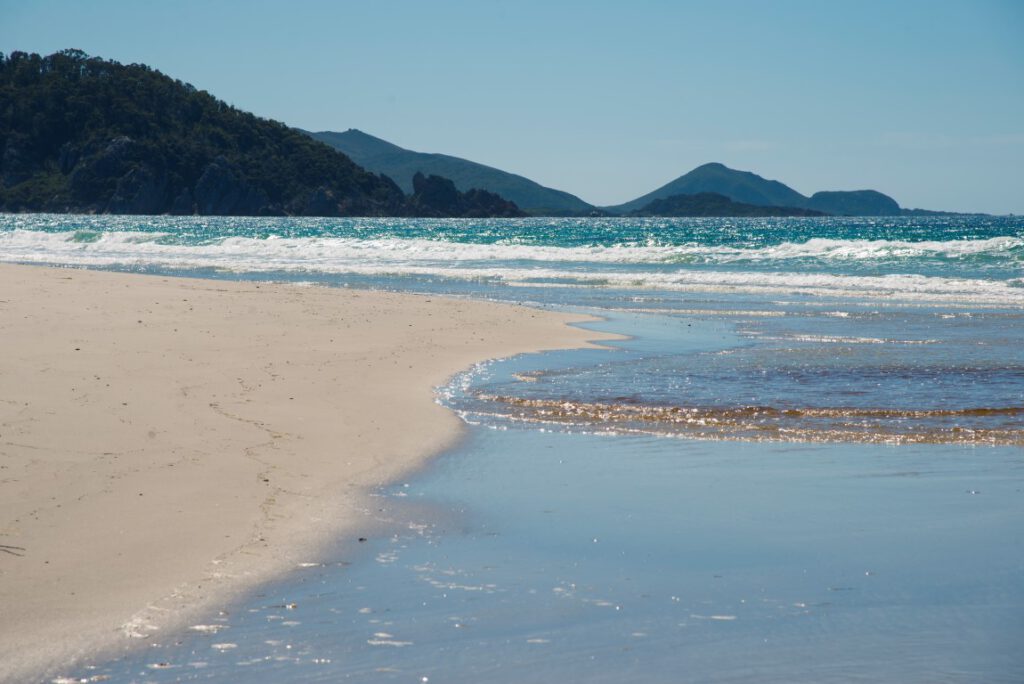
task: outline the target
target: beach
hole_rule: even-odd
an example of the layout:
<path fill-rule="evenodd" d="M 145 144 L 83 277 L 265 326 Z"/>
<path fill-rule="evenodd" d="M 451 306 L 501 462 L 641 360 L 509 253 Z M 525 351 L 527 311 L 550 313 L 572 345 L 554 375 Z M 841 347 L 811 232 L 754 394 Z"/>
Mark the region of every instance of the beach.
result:
<path fill-rule="evenodd" d="M 921 3 L 747 3 L 741 12 L 720 3 L 591 3 L 583 9 L 566 3 L 319 3 L 303 12 L 286 3 L 78 3 L 8 2 L 0 12 L 0 613 L 0 684 L 577 684 L 850 684 L 1024 684 L 1024 134 L 1024 1 L 958 2 L 927 13 Z"/>
<path fill-rule="evenodd" d="M 1022 420 L 1024 413 L 1022 226 L 1017 218 L 943 217 L 868 219 L 373 219 L 0 215 L 0 263 L 0 298 L 0 527 L 1 681 L 447 681 L 678 681 L 680 671 L 696 682 L 1021 681 Z"/>
<path fill-rule="evenodd" d="M 409 472 L 458 439 L 461 423 L 435 401 L 434 389 L 454 373 L 487 359 L 547 349 L 585 346 L 600 335 L 565 325 L 585 318 L 490 302 L 312 286 L 210 280 L 0 264 L 0 555 L 0 681 L 26 681 L 101 652 L 110 653 L 154 639 L 246 589 L 317 558 L 318 549 L 339 539 L 352 544 L 372 535 L 366 493 Z"/>

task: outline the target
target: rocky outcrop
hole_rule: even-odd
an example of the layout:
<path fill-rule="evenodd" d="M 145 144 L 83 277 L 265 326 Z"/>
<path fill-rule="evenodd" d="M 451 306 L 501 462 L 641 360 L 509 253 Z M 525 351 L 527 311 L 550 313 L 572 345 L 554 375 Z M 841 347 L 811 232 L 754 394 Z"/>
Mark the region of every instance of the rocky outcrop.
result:
<path fill-rule="evenodd" d="M 516 205 L 491 192 L 474 188 L 464 193 L 458 191 L 452 180 L 435 175 L 425 176 L 421 173 L 416 173 L 413 178 L 413 194 L 408 201 L 415 216 L 436 217 L 463 217 L 472 218 L 495 217 L 520 217 L 526 215 Z"/>
<path fill-rule="evenodd" d="M 452 181 L 435 175 L 425 176 L 421 173 L 416 173 L 413 178 L 413 189 L 412 202 L 416 208 L 421 209 L 425 212 L 435 212 L 439 215 L 450 215 L 459 212 L 462 197 Z"/>
<path fill-rule="evenodd" d="M 335 216 L 339 214 L 339 201 L 334 192 L 323 186 L 321 186 L 314 191 L 309 196 L 301 210 L 301 214 L 307 216 Z"/>
<path fill-rule="evenodd" d="M 168 213 L 174 215 L 191 215 L 196 213 L 196 208 L 194 199 L 190 190 L 185 187 L 172 201 Z"/>
<path fill-rule="evenodd" d="M 155 214 L 164 212 L 168 190 L 168 180 L 166 174 L 156 173 L 145 165 L 132 168 L 118 180 L 114 193 L 104 209 L 105 213 L 118 214 Z"/>
<path fill-rule="evenodd" d="M 143 182 L 142 178 L 134 177 L 131 173 L 139 163 L 137 159 L 137 148 L 131 137 L 119 136 L 96 144 L 88 145 L 81 148 L 66 142 L 61 148 L 62 154 L 57 158 L 62 166 L 68 166 L 67 183 L 72 200 L 90 212 L 104 212 L 112 201 L 119 206 L 131 201 L 128 195 L 132 194 L 132 186 Z M 123 193 L 121 198 L 115 201 L 114 197 L 120 186 Z"/>
<path fill-rule="evenodd" d="M 249 185 L 240 172 L 221 155 L 208 164 L 199 178 L 192 193 L 196 213 L 203 215 L 260 215 L 270 202 L 265 194 Z"/>
<path fill-rule="evenodd" d="M 515 203 L 507 200 L 496 194 L 482 189 L 471 189 L 464 194 L 463 212 L 459 216 L 470 218 L 482 218 L 495 217 L 510 218 L 526 216 L 525 212 L 521 211 Z"/>

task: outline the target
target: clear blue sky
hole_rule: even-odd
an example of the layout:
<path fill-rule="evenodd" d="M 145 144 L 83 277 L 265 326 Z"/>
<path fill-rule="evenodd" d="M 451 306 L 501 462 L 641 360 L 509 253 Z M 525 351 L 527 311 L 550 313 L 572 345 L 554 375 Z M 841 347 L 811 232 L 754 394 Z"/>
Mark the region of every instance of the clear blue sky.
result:
<path fill-rule="evenodd" d="M 902 205 L 941 209 L 1024 213 L 1024 0 L 916 1 L 633 2 L 467 1 L 191 2 L 0 0 L 0 51 L 50 52 L 71 47 L 126 63 L 141 62 L 202 88 L 245 110 L 311 130 L 360 129 L 414 150 L 450 153 L 518 173 L 599 204 L 618 203 L 640 195 L 705 162 L 716 161 L 783 181 L 802 192 L 872 187 L 893 195 Z"/>

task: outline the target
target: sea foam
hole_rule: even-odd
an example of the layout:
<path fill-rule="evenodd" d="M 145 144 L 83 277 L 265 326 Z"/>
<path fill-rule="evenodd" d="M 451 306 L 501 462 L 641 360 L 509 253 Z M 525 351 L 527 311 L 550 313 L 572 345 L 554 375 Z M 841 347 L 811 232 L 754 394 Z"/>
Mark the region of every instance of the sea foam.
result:
<path fill-rule="evenodd" d="M 300 273 L 334 275 L 439 277 L 460 280 L 486 280 L 511 285 L 556 285 L 767 294 L 794 294 L 1017 306 L 1024 303 L 1024 289 L 1012 280 L 899 273 L 868 275 L 831 272 L 844 270 L 837 264 L 830 270 L 805 269 L 801 260 L 876 260 L 885 256 L 963 258 L 969 255 L 1000 255 L 1013 261 L 1024 255 L 1024 238 L 1009 237 L 939 242 L 906 242 L 812 239 L 802 244 L 787 243 L 755 249 L 708 245 L 648 246 L 562 246 L 458 242 L 417 238 L 308 237 L 302 238 L 232 236 L 207 239 L 183 238 L 167 231 L 108 231 L 83 235 L 83 229 L 57 232 L 18 228 L 0 232 L 0 261 L 62 265 L 140 269 L 213 269 L 237 273 Z M 757 267 L 737 268 L 741 261 L 758 262 Z"/>

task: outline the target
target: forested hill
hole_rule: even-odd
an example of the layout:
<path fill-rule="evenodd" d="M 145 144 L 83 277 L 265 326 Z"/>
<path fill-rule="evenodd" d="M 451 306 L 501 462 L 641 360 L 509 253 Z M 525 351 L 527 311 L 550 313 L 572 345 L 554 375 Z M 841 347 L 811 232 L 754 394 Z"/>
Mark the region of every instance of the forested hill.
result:
<path fill-rule="evenodd" d="M 426 202 L 407 197 L 391 179 L 365 171 L 343 154 L 283 124 L 243 112 L 191 86 L 143 65 L 124 65 L 70 50 L 45 57 L 19 52 L 0 56 L 0 210 L 144 214 L 290 215 L 449 215 Z M 448 205 L 479 215 L 488 215 L 468 196 Z M 504 216 L 518 210 L 484 196 L 483 203 L 499 207 Z"/>

